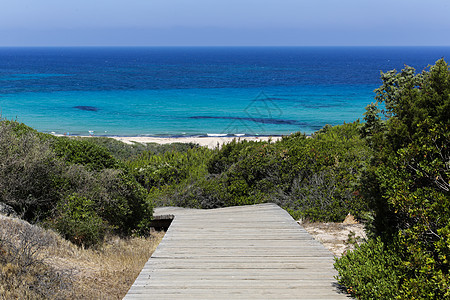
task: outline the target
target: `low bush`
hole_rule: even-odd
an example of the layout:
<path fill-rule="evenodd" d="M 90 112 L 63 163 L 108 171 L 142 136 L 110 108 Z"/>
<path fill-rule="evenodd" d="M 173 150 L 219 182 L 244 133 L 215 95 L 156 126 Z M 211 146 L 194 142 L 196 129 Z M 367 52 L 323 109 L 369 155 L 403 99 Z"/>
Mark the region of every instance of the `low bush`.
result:
<path fill-rule="evenodd" d="M 424 244 L 405 248 L 405 237 L 402 233 L 397 238 L 384 243 L 380 237 L 369 239 L 367 243 L 363 243 L 354 250 L 349 252 L 336 261 L 334 265 L 339 273 L 337 278 L 340 284 L 344 285 L 349 293 L 360 299 L 450 299 L 449 281 L 450 277 L 446 270 L 438 267 L 432 253 L 423 250 Z M 421 253 L 415 252 L 420 249 Z"/>
<path fill-rule="evenodd" d="M 169 151 L 156 154 L 147 151 L 143 153 L 135 159 L 127 163 L 130 174 L 133 175 L 140 184 L 149 191 L 155 188 L 180 184 L 186 181 L 193 182 L 203 177 L 207 174 L 205 164 L 211 154 L 211 150 L 204 148 L 198 148 L 194 147 L 182 152 L 174 151 Z"/>
<path fill-rule="evenodd" d="M 28 220 L 41 220 L 47 216 L 56 203 L 59 198 L 59 191 L 55 189 L 53 179 L 61 174 L 63 167 L 63 163 L 53 152 L 49 141 L 42 140 L 35 132 L 24 125 L 14 122 L 0 121 L 0 201 L 12 206 L 17 213 L 22 217 Z"/>
<path fill-rule="evenodd" d="M 118 163 L 117 161 L 106 148 L 95 144 L 88 140 L 65 137 L 60 137 L 53 139 L 52 146 L 57 156 L 61 158 L 66 162 L 73 164 L 81 164 L 93 170 L 97 171 L 108 168 L 118 168 Z"/>
<path fill-rule="evenodd" d="M 296 216 L 316 221 L 342 221 L 349 212 L 359 218 L 364 218 L 369 210 L 367 203 L 360 197 L 360 181 L 369 164 L 372 154 L 366 143 L 359 135 L 359 121 L 334 127 L 327 126 L 309 138 L 296 135 L 283 139 L 280 146 L 285 149 L 289 167 L 283 173 L 288 179 L 289 185 L 283 189 L 279 189 L 273 197 L 273 201 L 291 210 Z"/>
<path fill-rule="evenodd" d="M 371 239 L 367 242 L 356 246 L 355 250 L 348 253 L 336 261 L 334 265 L 339 273 L 338 282 L 346 287 L 348 292 L 359 299 L 394 299 L 398 292 L 401 279 L 401 261 L 395 250 L 390 248 L 382 242 L 380 238 L 375 239 Z"/>
<path fill-rule="evenodd" d="M 110 154 L 116 159 L 121 161 L 125 161 L 134 157 L 143 152 L 148 150 L 146 145 L 138 143 L 128 144 L 111 138 L 105 137 L 87 137 L 83 138 L 79 138 L 79 140 L 86 141 L 90 143 L 94 144 L 102 148 L 107 149 Z"/>
<path fill-rule="evenodd" d="M 101 241 L 105 227 L 111 229 L 116 233 L 124 235 L 139 234 L 148 234 L 153 210 L 144 188 L 129 174 L 127 169 L 104 148 L 85 140 L 57 137 L 40 133 L 20 123 L 9 121 L 0 121 L 0 201 L 10 206 L 24 219 L 34 223 L 44 222 L 48 225 L 53 226 L 62 234 L 73 241 L 77 236 L 78 244 L 93 246 L 97 242 Z M 73 205 L 81 205 L 80 209 L 90 209 L 78 213 Z M 94 228 L 92 232 L 88 232 L 90 227 Z M 84 220 L 80 215 L 85 216 Z"/>
<path fill-rule="evenodd" d="M 359 134 L 359 122 L 333 127 L 326 127 L 320 132 L 310 137 L 300 134 L 295 134 L 275 143 L 265 142 L 234 141 L 215 150 L 199 149 L 191 149 L 185 152 L 168 152 L 160 155 L 146 154 L 128 164 L 133 175 L 150 193 L 151 199 L 158 205 L 173 205 L 204 208 L 214 208 L 228 206 L 253 204 L 265 202 L 274 202 L 289 210 L 293 216 L 315 220 L 342 221 L 349 212 L 358 217 L 364 217 L 369 208 L 360 198 L 358 184 L 363 170 L 367 167 L 371 152 Z"/>
<path fill-rule="evenodd" d="M 95 202 L 84 197 L 75 194 L 69 196 L 58 204 L 56 217 L 49 223 L 51 227 L 57 230 L 64 237 L 77 245 L 81 246 L 90 247 L 98 245 L 102 243 L 108 228 L 107 223 L 97 214 Z"/>
<path fill-rule="evenodd" d="M 122 161 L 126 161 L 135 159 L 141 154 L 145 152 L 153 154 L 159 154 L 167 152 L 184 152 L 190 149 L 199 147 L 198 145 L 191 143 L 178 143 L 164 144 L 148 143 L 144 144 L 135 142 L 136 143 L 128 144 L 111 138 L 103 137 L 89 137 L 87 138 L 78 138 L 81 140 L 85 140 L 91 143 L 99 146 L 108 150 L 110 154 L 118 160 Z"/>
<path fill-rule="evenodd" d="M 151 203 L 147 198 L 147 193 L 143 187 L 136 182 L 134 178 L 122 170 L 112 169 L 107 169 L 97 172 L 93 172 L 81 165 L 70 165 L 66 170 L 59 178 L 58 185 L 62 195 L 66 195 L 70 196 L 75 193 L 79 196 L 88 199 L 93 202 L 93 207 L 97 215 L 107 222 L 109 228 L 118 234 L 124 235 L 137 234 L 148 234 L 149 226 L 152 217 L 153 207 Z M 63 202 L 67 199 L 63 197 L 61 201 Z"/>
<path fill-rule="evenodd" d="M 135 234 L 148 236 L 153 213 L 153 204 L 148 198 L 148 194 L 144 188 L 135 180 L 133 176 L 123 171 L 111 170 L 106 170 L 100 174 L 100 182 L 108 193 L 103 198 L 98 204 L 98 208 L 103 218 L 109 222 L 114 227 L 116 232 L 127 235 Z"/>
<path fill-rule="evenodd" d="M 219 194 L 224 196 L 223 202 L 228 206 L 233 205 L 253 204 L 264 202 L 274 202 L 287 209 L 294 216 L 313 220 L 334 221 L 342 221 L 349 212 L 361 218 L 369 207 L 359 198 L 358 183 L 371 155 L 369 149 L 359 135 L 359 122 L 326 128 L 310 137 L 300 134 L 294 134 L 274 143 L 262 143 L 240 142 L 231 143 L 218 150 L 207 164 L 211 177 L 210 181 L 216 182 L 225 191 Z"/>

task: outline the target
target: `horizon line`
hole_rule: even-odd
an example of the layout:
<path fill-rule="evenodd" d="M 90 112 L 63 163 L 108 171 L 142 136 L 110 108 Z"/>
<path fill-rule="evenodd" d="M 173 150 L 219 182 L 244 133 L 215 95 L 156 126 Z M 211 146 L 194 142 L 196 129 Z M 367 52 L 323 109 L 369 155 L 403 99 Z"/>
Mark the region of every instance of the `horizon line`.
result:
<path fill-rule="evenodd" d="M 397 48 L 405 48 L 412 47 L 416 48 L 423 47 L 421 48 L 442 47 L 450 47 L 450 43 L 449 45 L 0 45 L 0 48 L 342 48 L 349 47 L 358 48 L 371 47 L 373 48 L 377 47 L 381 47 L 388 48 L 386 47 Z"/>

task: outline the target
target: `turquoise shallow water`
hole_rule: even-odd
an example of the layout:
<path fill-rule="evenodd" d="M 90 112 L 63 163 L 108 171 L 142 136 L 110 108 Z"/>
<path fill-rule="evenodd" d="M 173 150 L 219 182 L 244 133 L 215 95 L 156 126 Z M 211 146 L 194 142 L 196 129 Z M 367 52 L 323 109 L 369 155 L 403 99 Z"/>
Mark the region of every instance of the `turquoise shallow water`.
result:
<path fill-rule="evenodd" d="M 116 135 L 181 136 L 227 134 L 266 135 L 281 135 L 299 131 L 311 133 L 328 124 L 335 125 L 361 118 L 366 105 L 373 101 L 373 90 L 380 85 L 379 72 L 402 67 L 406 63 L 421 69 L 450 52 L 450 48 L 4 48 L 0 50 L 0 110 L 4 118 L 17 120 L 44 132 L 67 133 L 86 136 L 91 130 L 96 135 Z"/>
<path fill-rule="evenodd" d="M 355 120 L 355 116 L 362 115 L 365 105 L 371 101 L 370 92 L 375 86 L 337 86 L 312 87 L 268 88 L 263 90 L 255 89 L 198 89 L 107 91 L 79 91 L 7 95 L 6 99 L 10 108 L 3 116 L 16 117 L 20 121 L 45 132 L 80 134 L 87 134 L 91 130 L 97 135 L 147 135 L 151 136 L 166 135 L 171 136 L 219 134 L 280 135 L 300 131 L 310 133 L 319 129 L 325 124 L 338 124 Z M 76 109 L 75 106 L 95 107 L 96 111 L 86 109 Z"/>

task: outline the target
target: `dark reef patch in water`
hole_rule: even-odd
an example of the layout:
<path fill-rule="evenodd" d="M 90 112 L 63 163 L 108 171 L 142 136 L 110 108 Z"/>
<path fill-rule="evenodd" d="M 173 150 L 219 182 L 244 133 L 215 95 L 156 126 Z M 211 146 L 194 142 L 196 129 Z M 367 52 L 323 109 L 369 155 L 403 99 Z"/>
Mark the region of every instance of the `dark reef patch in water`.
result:
<path fill-rule="evenodd" d="M 92 106 L 76 106 L 72 107 L 74 108 L 86 111 L 93 111 L 97 112 L 99 109 L 99 108 Z"/>
<path fill-rule="evenodd" d="M 269 124 L 280 124 L 278 125 L 286 124 L 291 125 L 308 126 L 308 124 L 307 123 L 295 120 L 280 119 L 268 118 L 259 118 L 241 117 L 237 117 L 217 116 L 192 116 L 191 119 L 214 119 L 237 120 L 250 121 L 258 123 Z"/>

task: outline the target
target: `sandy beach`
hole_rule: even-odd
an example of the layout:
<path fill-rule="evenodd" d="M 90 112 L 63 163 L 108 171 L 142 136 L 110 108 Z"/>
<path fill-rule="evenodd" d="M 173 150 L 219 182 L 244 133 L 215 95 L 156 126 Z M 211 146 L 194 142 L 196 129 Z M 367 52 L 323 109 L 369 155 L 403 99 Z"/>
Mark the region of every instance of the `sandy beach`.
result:
<path fill-rule="evenodd" d="M 230 142 L 235 139 L 239 140 L 256 141 L 269 141 L 267 140 L 275 141 L 280 140 L 282 136 L 268 137 L 270 136 L 254 137 L 166 137 L 168 138 L 160 137 L 109 137 L 131 145 L 134 142 L 146 144 L 144 143 L 148 143 L 166 144 L 175 143 L 193 143 L 198 144 L 201 146 L 205 146 L 211 149 L 222 146 L 222 145 Z"/>

